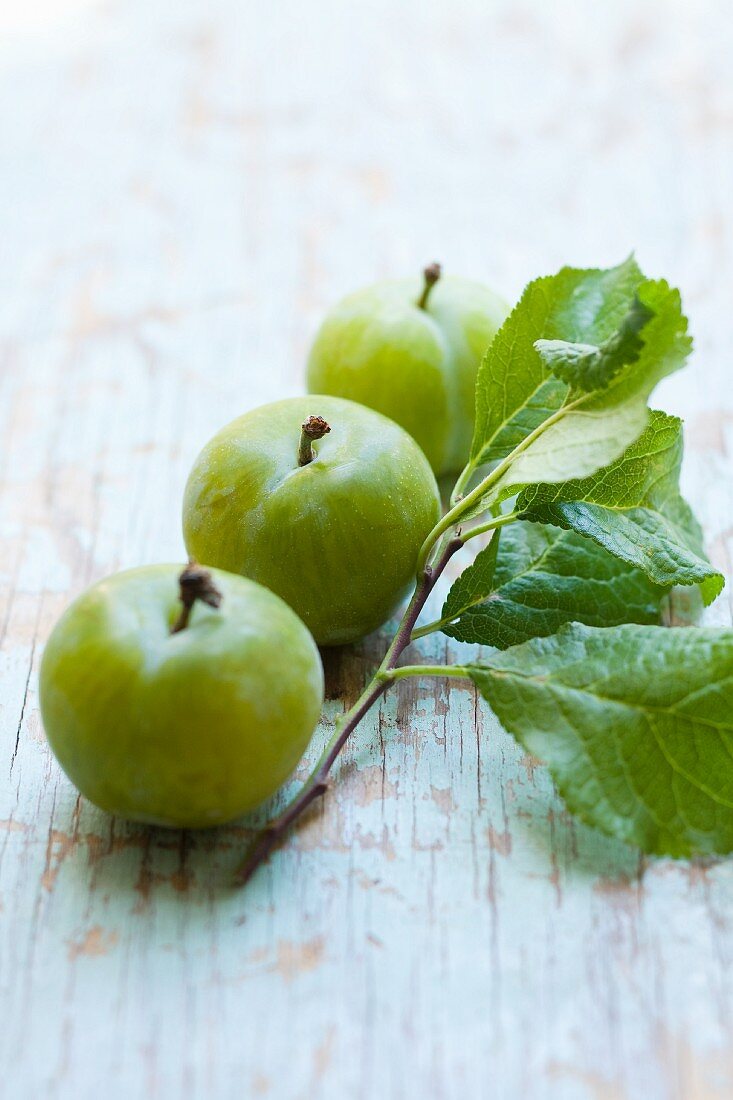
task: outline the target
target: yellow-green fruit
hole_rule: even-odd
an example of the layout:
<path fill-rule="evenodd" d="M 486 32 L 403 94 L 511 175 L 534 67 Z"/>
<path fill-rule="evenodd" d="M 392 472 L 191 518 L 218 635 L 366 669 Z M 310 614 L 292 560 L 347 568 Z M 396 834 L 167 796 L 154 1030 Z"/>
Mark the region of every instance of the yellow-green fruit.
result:
<path fill-rule="evenodd" d="M 490 290 L 477 282 L 455 277 L 439 277 L 439 267 L 426 269 L 426 278 L 432 270 L 435 277 L 422 296 L 420 279 L 406 279 L 382 282 L 347 296 L 328 313 L 316 336 L 308 358 L 307 385 L 310 392 L 332 394 L 360 402 L 395 420 L 415 438 L 428 458 L 437 476 L 461 471 L 468 457 L 473 433 L 475 382 L 479 363 L 508 312 L 507 304 Z"/>
<path fill-rule="evenodd" d="M 167 826 L 194 827 L 218 825 L 239 817 L 273 794 L 295 768 L 318 722 L 323 699 L 323 674 L 317 647 L 304 625 L 284 602 L 263 587 L 241 577 L 214 570 L 211 576 L 223 599 L 217 609 L 195 602 L 186 629 L 170 633 L 182 606 L 178 598 L 180 565 L 156 565 L 125 571 L 105 579 L 82 594 L 59 619 L 46 647 L 40 673 L 41 712 L 49 744 L 67 775 L 86 797 L 103 809 L 126 818 Z"/>
<path fill-rule="evenodd" d="M 394 422 L 369 409 L 338 397 L 294 397 L 255 409 L 229 424 L 211 440 L 196 460 L 186 487 L 183 512 L 184 537 L 189 554 L 200 562 L 249 576 L 285 599 L 307 625 L 320 646 L 352 642 L 377 628 L 391 615 L 412 584 L 420 546 L 441 515 L 438 488 L 426 457 L 412 438 Z M 311 415 L 325 418 L 331 431 L 313 444 L 314 460 L 301 466 L 298 457 L 302 423 Z"/>

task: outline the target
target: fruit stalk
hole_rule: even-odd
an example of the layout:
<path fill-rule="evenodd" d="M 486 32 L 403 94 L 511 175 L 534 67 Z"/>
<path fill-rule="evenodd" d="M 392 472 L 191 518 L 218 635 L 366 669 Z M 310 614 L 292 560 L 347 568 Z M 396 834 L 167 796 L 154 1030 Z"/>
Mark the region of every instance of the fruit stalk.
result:
<path fill-rule="evenodd" d="M 453 555 L 463 544 L 461 538 L 451 538 L 444 546 L 435 564 L 426 566 L 418 582 L 395 635 L 378 669 L 357 700 L 345 714 L 310 775 L 301 789 L 278 816 L 256 835 L 242 863 L 235 874 L 235 884 L 240 886 L 245 884 L 278 844 L 294 822 L 315 800 L 324 795 L 328 788 L 328 774 L 347 741 L 366 714 L 386 690 L 392 679 L 397 662 L 410 643 L 416 622 L 433 588 Z"/>
<path fill-rule="evenodd" d="M 176 634 L 187 627 L 193 606 L 197 599 L 214 608 L 218 608 L 222 601 L 222 594 L 215 586 L 210 572 L 191 559 L 179 576 L 179 597 L 182 604 L 182 609 L 176 621 L 171 628 L 170 634 Z"/>
<path fill-rule="evenodd" d="M 427 307 L 428 299 L 432 289 L 441 277 L 442 270 L 440 264 L 436 263 L 432 263 L 425 268 L 423 273 L 424 279 L 424 286 L 420 297 L 417 303 L 419 308 L 425 310 Z"/>
<path fill-rule="evenodd" d="M 312 442 L 321 438 L 332 430 L 329 425 L 322 417 L 313 415 L 308 417 L 302 425 L 298 453 L 298 464 L 302 467 L 313 461 L 314 453 L 312 446 Z"/>

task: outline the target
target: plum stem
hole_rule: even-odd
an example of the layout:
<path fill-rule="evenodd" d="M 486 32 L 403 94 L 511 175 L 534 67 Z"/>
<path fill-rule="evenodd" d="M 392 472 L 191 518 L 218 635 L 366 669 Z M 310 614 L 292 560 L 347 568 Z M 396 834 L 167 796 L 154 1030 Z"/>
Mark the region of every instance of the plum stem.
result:
<path fill-rule="evenodd" d="M 314 453 L 312 446 L 312 442 L 321 438 L 330 432 L 331 428 L 323 417 L 311 415 L 302 423 L 298 454 L 298 464 L 302 467 L 313 461 Z"/>
<path fill-rule="evenodd" d="M 177 633 L 187 627 L 194 603 L 198 599 L 214 608 L 218 608 L 222 601 L 222 594 L 215 585 L 210 572 L 191 559 L 179 576 L 179 597 L 182 604 L 182 608 L 178 618 L 170 630 L 171 634 Z"/>
<path fill-rule="evenodd" d="M 280 842 L 292 824 L 312 803 L 325 794 L 328 788 L 328 774 L 349 737 L 372 706 L 387 689 L 400 656 L 410 643 L 415 624 L 433 588 L 452 556 L 463 544 L 461 538 L 454 538 L 447 542 L 435 563 L 426 567 L 409 603 L 394 637 L 379 668 L 357 700 L 345 714 L 305 783 L 277 817 L 256 834 L 242 863 L 235 874 L 235 885 L 243 886 Z"/>
<path fill-rule="evenodd" d="M 417 302 L 417 306 L 424 311 L 427 307 L 428 299 L 432 289 L 441 277 L 442 270 L 440 263 L 432 263 L 423 270 L 424 286 L 420 297 Z"/>

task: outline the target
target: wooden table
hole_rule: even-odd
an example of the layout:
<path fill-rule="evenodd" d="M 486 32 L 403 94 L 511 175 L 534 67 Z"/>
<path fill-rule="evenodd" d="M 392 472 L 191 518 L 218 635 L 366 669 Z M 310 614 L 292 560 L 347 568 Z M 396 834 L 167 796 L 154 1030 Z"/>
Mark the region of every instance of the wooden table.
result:
<path fill-rule="evenodd" d="M 653 862 L 570 821 L 542 768 L 523 755 L 463 684 L 405 684 L 365 722 L 340 762 L 334 792 L 244 893 L 231 892 L 226 880 L 247 835 L 244 827 L 197 835 L 150 831 L 109 818 L 79 798 L 50 756 L 39 720 L 37 674 L 42 647 L 59 612 L 86 584 L 122 566 L 181 558 L 180 497 L 188 468 L 205 439 L 237 412 L 301 388 L 305 350 L 323 311 L 343 292 L 379 277 L 416 271 L 428 260 L 488 281 L 515 299 L 526 280 L 564 264 L 611 264 L 635 248 L 643 267 L 680 285 L 697 340 L 693 366 L 660 389 L 656 402 L 687 417 L 688 449 L 684 485 L 707 529 L 711 557 L 729 571 L 732 539 L 733 20 L 726 0 L 616 0 L 611 4 L 421 0 L 310 1 L 33 0 L 0 8 L 1 159 L 0 382 L 2 735 L 0 746 L 0 1091 L 9 1098 L 355 1100 L 484 1100 L 707 1100 L 733 1096 L 733 862 Z M 329 702 L 312 754 L 379 656 L 385 640 L 378 637 L 327 659 Z M 433 639 L 421 649 L 429 657 L 455 659 L 461 648 Z M 708 619 L 730 622 L 730 595 L 724 595 Z"/>

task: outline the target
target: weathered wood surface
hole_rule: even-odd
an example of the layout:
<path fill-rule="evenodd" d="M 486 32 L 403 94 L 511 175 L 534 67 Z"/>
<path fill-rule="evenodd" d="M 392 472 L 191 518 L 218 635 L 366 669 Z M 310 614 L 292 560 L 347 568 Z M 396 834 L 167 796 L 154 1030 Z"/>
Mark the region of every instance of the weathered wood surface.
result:
<path fill-rule="evenodd" d="M 689 448 L 684 487 L 694 497 L 716 562 L 729 571 L 733 526 L 733 395 L 731 391 L 733 23 L 726 0 L 543 4 L 382 0 L 360 4 L 171 0 L 35 2 L 0 7 L 0 221 L 1 478 L 0 1092 L 9 1097 L 140 1098 L 539 1098 L 543 1100 L 709 1100 L 733 1095 L 733 863 L 652 862 L 569 821 L 542 770 L 521 754 L 466 686 L 405 684 L 364 724 L 342 760 L 334 793 L 243 894 L 225 887 L 245 830 L 193 835 L 149 831 L 111 820 L 79 799 L 48 753 L 38 715 L 37 670 L 44 641 L 61 608 L 89 582 L 124 565 L 182 558 L 178 506 L 188 466 L 207 437 L 239 410 L 299 389 L 305 348 L 323 310 L 341 293 L 375 277 L 415 270 L 427 260 L 488 280 L 514 298 L 527 278 L 565 263 L 611 263 L 635 247 L 645 268 L 681 285 L 697 339 L 694 368 L 666 384 L 658 401 L 687 417 Z M 384 644 L 379 638 L 328 659 L 330 695 L 324 729 L 355 694 Z M 422 652 L 452 659 L 462 648 L 430 640 Z M 710 621 L 730 621 L 730 596 L 723 595 Z"/>

